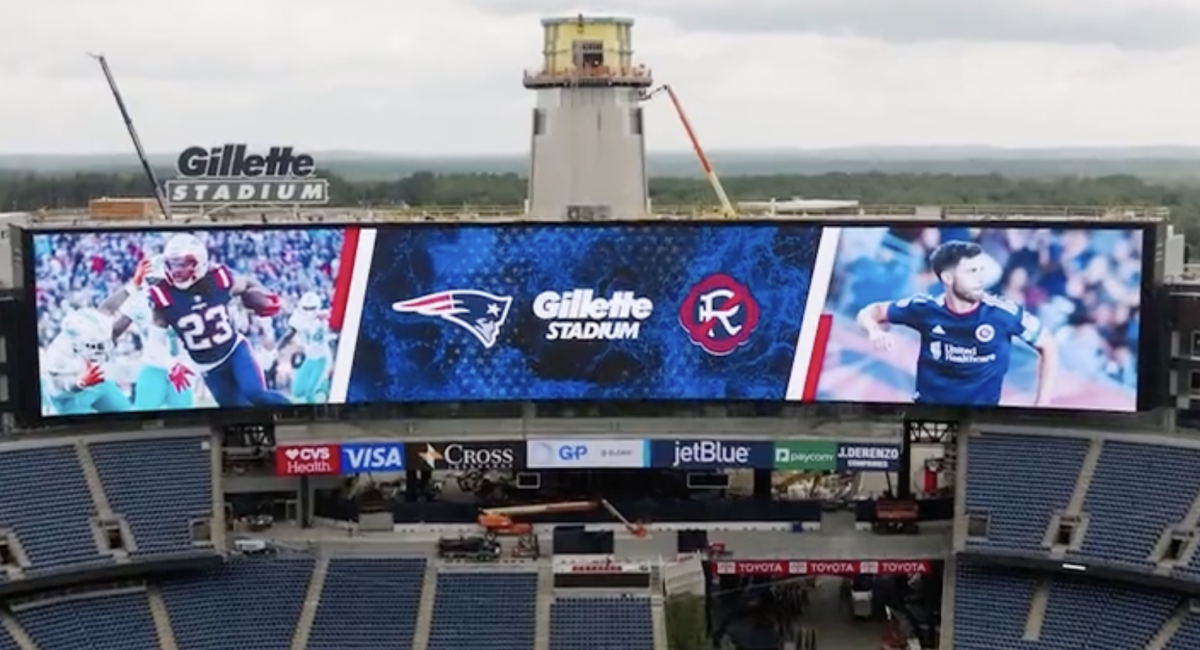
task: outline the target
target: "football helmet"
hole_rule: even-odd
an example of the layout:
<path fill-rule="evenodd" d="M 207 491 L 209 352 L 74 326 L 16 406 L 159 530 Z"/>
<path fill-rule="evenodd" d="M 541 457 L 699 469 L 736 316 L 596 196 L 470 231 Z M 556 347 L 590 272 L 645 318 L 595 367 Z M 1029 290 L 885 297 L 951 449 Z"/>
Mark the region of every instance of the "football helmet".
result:
<path fill-rule="evenodd" d="M 175 235 L 167 242 L 162 256 L 164 261 L 166 279 L 174 286 L 181 289 L 187 289 L 206 276 L 209 269 L 209 257 L 207 249 L 197 237 L 191 234 L 184 233 Z"/>
<path fill-rule="evenodd" d="M 62 320 L 62 333 L 67 336 L 76 355 L 88 362 L 99 363 L 107 361 L 111 354 L 113 345 L 112 336 L 112 320 L 97 309 L 85 308 L 70 313 Z"/>
<path fill-rule="evenodd" d="M 310 291 L 303 294 L 299 301 L 299 306 L 302 311 L 313 312 L 318 311 L 321 307 L 321 299 L 317 293 Z"/>

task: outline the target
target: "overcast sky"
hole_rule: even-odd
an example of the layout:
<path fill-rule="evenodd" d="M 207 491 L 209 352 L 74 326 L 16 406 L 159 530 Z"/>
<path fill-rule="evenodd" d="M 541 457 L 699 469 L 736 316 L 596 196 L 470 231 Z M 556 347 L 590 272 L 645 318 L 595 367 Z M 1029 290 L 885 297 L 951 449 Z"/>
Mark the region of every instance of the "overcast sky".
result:
<path fill-rule="evenodd" d="M 106 52 L 148 149 L 159 152 L 228 141 L 412 154 L 518 153 L 527 150 L 533 93 L 521 86 L 521 71 L 539 61 L 541 16 L 589 13 L 633 16 L 636 57 L 677 90 L 705 146 L 711 149 L 821 148 L 864 145 L 1092 146 L 1200 143 L 1200 0 L 640 0 L 636 3 L 593 0 L 587 7 L 563 0 L 446 0 L 415 2 L 388 0 L 207 0 L 45 0 L 26 3 L 0 20 L 0 153 L 122 152 L 129 149 L 125 131 L 89 50 Z M 648 146 L 655 150 L 684 150 L 688 146 L 667 102 L 648 105 Z"/>

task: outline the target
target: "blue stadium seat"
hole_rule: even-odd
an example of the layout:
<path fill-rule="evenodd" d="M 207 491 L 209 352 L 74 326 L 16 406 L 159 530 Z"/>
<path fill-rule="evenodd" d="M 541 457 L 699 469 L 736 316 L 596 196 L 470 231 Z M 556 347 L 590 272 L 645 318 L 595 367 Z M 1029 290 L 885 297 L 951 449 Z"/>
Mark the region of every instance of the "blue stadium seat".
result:
<path fill-rule="evenodd" d="M 957 575 L 955 602 L 955 650 L 1076 650 L 1080 648 L 1102 648 L 1106 650 L 1141 650 L 1172 614 L 1180 599 L 1178 595 L 1084 579 L 1050 578 L 1047 606 L 1039 640 L 1031 643 L 1022 639 L 1036 583 L 1034 576 L 1009 569 L 960 566 Z"/>
<path fill-rule="evenodd" d="M 428 650 L 533 650 L 536 627 L 537 575 L 533 573 L 455 573 L 439 574 Z"/>
<path fill-rule="evenodd" d="M 611 598 L 560 598 L 551 605 L 551 633 L 550 650 L 654 650 L 654 636 L 650 600 L 644 597 Z"/>
<path fill-rule="evenodd" d="M 324 584 L 320 601 L 306 650 L 407 650 L 411 648 L 422 591 L 426 563 L 424 559 L 397 558 L 375 559 L 342 558 L 332 560 Z"/>
<path fill-rule="evenodd" d="M 179 650 L 228 650 L 232 649 L 289 650 L 314 566 L 313 557 L 293 556 L 274 559 L 237 559 L 218 569 L 197 575 L 165 580 L 161 588 L 171 619 Z"/>
<path fill-rule="evenodd" d="M 129 524 L 138 549 L 134 556 L 193 551 L 191 521 L 212 517 L 212 465 L 211 452 L 201 446 L 208 438 L 189 437 L 166 439 L 117 441 L 91 444 L 90 449 L 110 503 L 115 512 L 123 515 Z"/>
<path fill-rule="evenodd" d="M 985 434 L 968 439 L 966 506 L 968 512 L 985 512 L 990 514 L 987 541 L 968 540 L 967 547 L 1012 551 L 1043 552 L 1041 544 L 1054 511 L 1064 508 L 1070 500 L 1089 446 L 1086 439 L 1029 435 Z"/>
<path fill-rule="evenodd" d="M 141 592 L 103 595 L 91 595 L 81 598 L 72 598 L 30 607 L 17 613 L 17 618 L 41 650 L 159 650 L 159 642 L 146 594 Z"/>
<path fill-rule="evenodd" d="M 20 650 L 16 643 L 7 632 L 7 631 L 0 626 L 0 650 Z"/>
<path fill-rule="evenodd" d="M 1200 489 L 1200 450 L 1176 447 L 1106 440 L 1087 494 L 1084 510 L 1090 517 L 1079 556 L 1150 567 L 1155 563 L 1148 559 L 1165 529 L 1182 521 Z"/>
<path fill-rule="evenodd" d="M 0 452 L 0 526 L 15 530 L 35 570 L 72 564 L 111 562 L 111 558 L 99 555 L 89 521 L 97 514 L 74 448 L 68 445 L 44 448 Z"/>
<path fill-rule="evenodd" d="M 1165 646 L 1164 650 L 1195 650 L 1200 648 L 1200 614 L 1193 613 L 1188 615 L 1181 627 L 1172 638 L 1170 642 Z"/>

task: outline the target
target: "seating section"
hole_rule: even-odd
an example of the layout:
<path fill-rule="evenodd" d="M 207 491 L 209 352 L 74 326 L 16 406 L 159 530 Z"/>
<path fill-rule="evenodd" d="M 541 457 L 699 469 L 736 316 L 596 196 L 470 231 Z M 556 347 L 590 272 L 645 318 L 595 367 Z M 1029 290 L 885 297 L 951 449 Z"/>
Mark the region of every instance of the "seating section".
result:
<path fill-rule="evenodd" d="M 955 650 L 1073 650 L 1077 648 L 1104 648 L 1108 650 L 1142 650 L 1167 619 L 1173 614 L 1181 599 L 1178 595 L 1083 579 L 1051 578 L 1045 616 L 1037 641 L 1024 641 L 1023 636 L 1038 578 L 1009 569 L 996 569 L 962 566 L 958 570 L 955 598 Z"/>
<path fill-rule="evenodd" d="M 1084 510 L 1090 516 L 1079 556 L 1152 567 L 1151 554 L 1165 529 L 1182 521 L 1200 489 L 1200 450 L 1196 449 L 1106 440 L 1086 497 Z"/>
<path fill-rule="evenodd" d="M 14 530 L 33 566 L 31 574 L 40 569 L 55 568 L 73 564 L 108 562 L 112 560 L 99 554 L 92 532 L 91 519 L 96 515 L 91 496 L 74 448 L 69 445 L 44 448 L 0 451 L 0 526 Z"/>
<path fill-rule="evenodd" d="M 536 624 L 537 575 L 533 573 L 462 573 L 455 572 L 439 574 L 428 650 L 533 650 Z"/>
<path fill-rule="evenodd" d="M 1200 647 L 1200 613 L 1193 613 L 1188 615 L 1183 624 L 1163 650 L 1194 650 Z"/>
<path fill-rule="evenodd" d="M 90 594 L 85 597 L 74 597 L 43 605 L 35 605 L 17 612 L 17 619 L 41 650 L 159 650 L 159 643 L 145 591 L 134 593 L 104 594 Z M 0 640 L 0 650 L 5 647 Z"/>
<path fill-rule="evenodd" d="M 130 525 L 137 548 L 135 555 L 187 552 L 195 549 L 192 542 L 192 521 L 212 517 L 212 465 L 211 452 L 203 446 L 207 438 L 190 437 L 184 438 L 118 441 L 90 444 L 90 450 L 113 510 L 124 516 Z"/>
<path fill-rule="evenodd" d="M 179 650 L 225 650 L 233 648 L 252 648 L 256 650 L 289 650 L 312 573 L 314 561 L 311 557 L 292 556 L 273 559 L 241 559 L 232 561 L 219 569 L 194 576 L 167 580 L 162 585 L 163 596 L 171 619 Z"/>
<path fill-rule="evenodd" d="M 1084 439 L 1026 435 L 989 434 L 969 438 L 966 495 L 967 512 L 985 512 L 989 514 L 988 538 L 985 542 L 968 540 L 967 547 L 981 547 L 1005 551 L 1041 551 L 1043 539 L 1053 513 L 1068 505 L 1078 479 L 1080 469 L 1089 447 L 1089 441 Z"/>
<path fill-rule="evenodd" d="M 16 643 L 7 632 L 4 628 L 0 627 L 0 650 L 20 650 Z"/>
<path fill-rule="evenodd" d="M 374 559 L 342 558 L 331 561 L 307 646 L 308 650 L 408 650 L 412 647 L 417 615 L 421 599 L 426 560 L 400 558 Z"/>
<path fill-rule="evenodd" d="M 650 601 L 644 597 L 627 597 L 623 598 L 560 598 L 551 605 L 551 633 L 550 650 L 654 650 L 654 640 Z"/>

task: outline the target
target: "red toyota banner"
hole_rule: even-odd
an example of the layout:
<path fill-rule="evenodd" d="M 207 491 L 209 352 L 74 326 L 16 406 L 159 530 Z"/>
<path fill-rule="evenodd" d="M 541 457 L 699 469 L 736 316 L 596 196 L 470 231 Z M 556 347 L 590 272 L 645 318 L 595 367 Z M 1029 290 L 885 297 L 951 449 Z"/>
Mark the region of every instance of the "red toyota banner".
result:
<path fill-rule="evenodd" d="M 718 575 L 803 576 L 878 574 L 876 575 L 896 575 L 929 574 L 932 569 L 932 561 L 923 559 L 911 560 L 742 560 L 713 562 L 712 571 Z"/>

